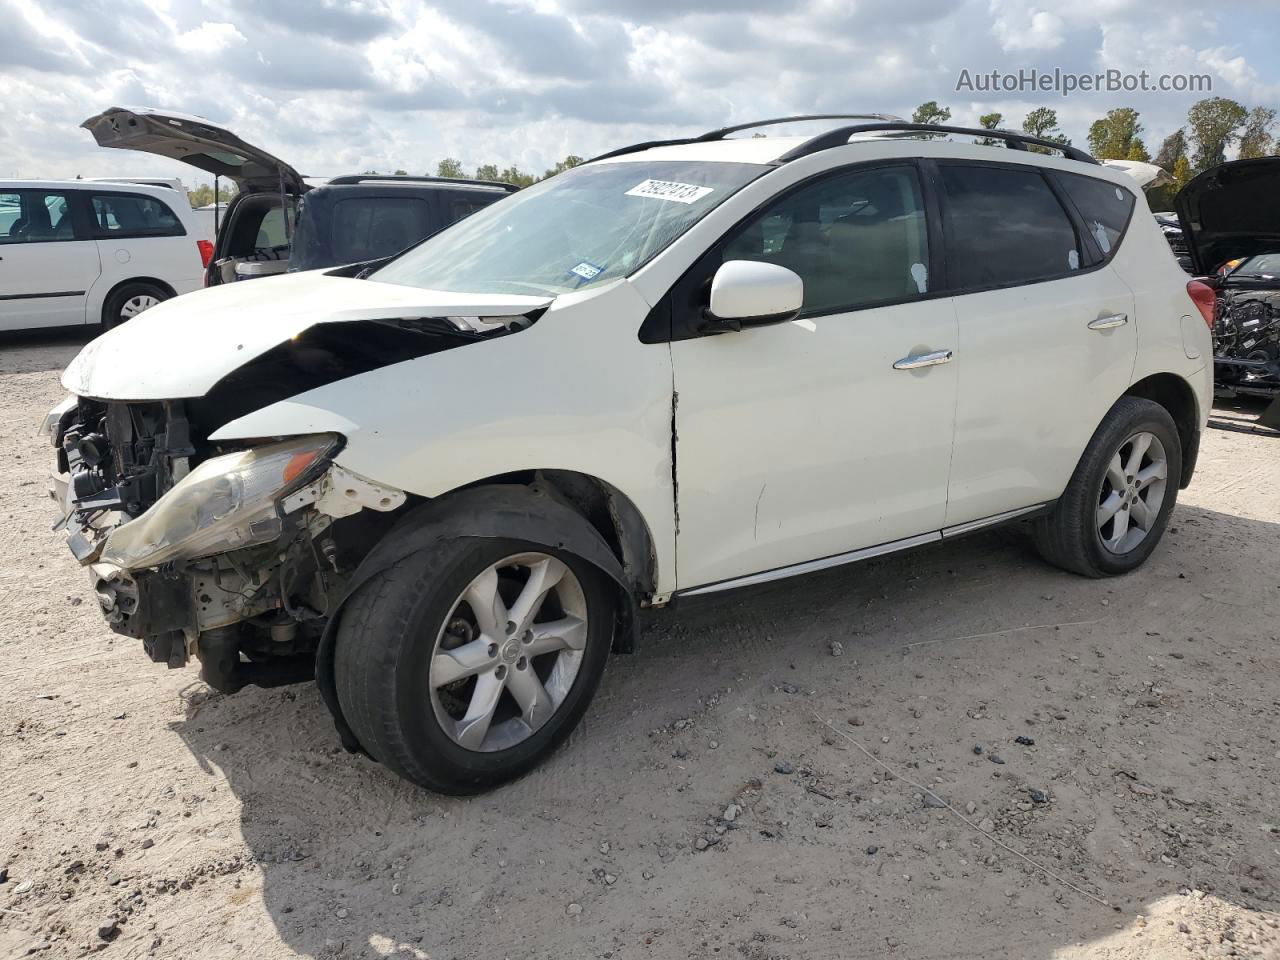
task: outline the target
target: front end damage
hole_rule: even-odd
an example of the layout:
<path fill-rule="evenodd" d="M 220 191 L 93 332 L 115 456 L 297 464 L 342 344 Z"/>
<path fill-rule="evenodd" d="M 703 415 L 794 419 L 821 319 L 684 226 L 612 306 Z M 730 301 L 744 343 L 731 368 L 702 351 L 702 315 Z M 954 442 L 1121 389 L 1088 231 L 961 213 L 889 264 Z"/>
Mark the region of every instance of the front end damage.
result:
<path fill-rule="evenodd" d="M 208 442 L 188 418 L 185 402 L 128 403 L 73 399 L 52 411 L 46 425 L 58 458 L 50 489 L 72 554 L 86 567 L 106 621 L 115 632 L 141 640 L 150 659 L 180 668 L 193 656 L 200 658 L 202 678 L 215 688 L 229 693 L 249 684 L 268 686 L 310 678 L 327 611 L 338 601 L 353 570 L 407 500 L 406 493 L 356 475 L 331 461 L 342 441 L 330 434 L 225 446 Z"/>

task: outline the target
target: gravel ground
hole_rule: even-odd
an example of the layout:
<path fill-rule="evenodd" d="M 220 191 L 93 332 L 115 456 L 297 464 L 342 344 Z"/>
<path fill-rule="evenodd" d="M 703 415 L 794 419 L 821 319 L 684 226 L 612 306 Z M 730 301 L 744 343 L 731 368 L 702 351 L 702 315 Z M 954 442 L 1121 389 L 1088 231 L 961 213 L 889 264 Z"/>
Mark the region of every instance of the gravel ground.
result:
<path fill-rule="evenodd" d="M 614 659 L 588 719 L 560 752 L 526 779 L 475 800 L 442 799 L 400 782 L 366 759 L 342 753 L 317 692 L 308 686 L 216 696 L 189 670 L 168 671 L 104 628 L 81 571 L 49 526 L 44 481 L 50 458 L 34 423 L 62 394 L 56 378 L 79 341 L 46 337 L 0 344 L 0 557 L 0 957 L 70 957 L 101 950 L 114 957 L 713 958 L 1175 958 L 1280 956 L 1280 655 L 1280 438 L 1250 430 L 1247 411 L 1221 408 L 1164 543 L 1146 568 L 1121 580 L 1089 581 L 1049 569 L 1032 556 L 1023 531 L 1010 529 L 759 589 L 689 602 L 648 619 L 639 656 Z"/>

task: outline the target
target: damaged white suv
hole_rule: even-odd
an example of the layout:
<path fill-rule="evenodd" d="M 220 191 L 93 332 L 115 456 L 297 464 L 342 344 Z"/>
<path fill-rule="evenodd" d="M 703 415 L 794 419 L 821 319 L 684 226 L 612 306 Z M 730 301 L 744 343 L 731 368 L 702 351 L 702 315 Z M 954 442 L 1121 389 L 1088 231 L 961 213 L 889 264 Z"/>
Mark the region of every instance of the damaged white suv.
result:
<path fill-rule="evenodd" d="M 812 138 L 731 138 L 740 128 L 618 151 L 514 194 L 390 260 L 211 289 L 160 305 L 87 345 L 63 376 L 71 396 L 46 421 L 58 458 L 54 489 L 71 551 L 89 569 L 108 622 L 171 667 L 198 656 L 203 678 L 222 691 L 316 677 L 344 742 L 427 788 L 474 793 L 526 771 L 564 739 L 585 711 L 611 652 L 633 649 L 638 607 L 781 578 L 932 542 L 1017 517 L 1029 520 L 1048 560 L 1089 577 L 1126 573 L 1151 553 L 1192 470 L 1211 395 L 1209 304 L 1178 268 L 1132 180 L 1071 149 L 1016 135 L 851 116 L 853 123 Z M 915 137 L 924 132 L 1002 139 L 1012 150 Z"/>

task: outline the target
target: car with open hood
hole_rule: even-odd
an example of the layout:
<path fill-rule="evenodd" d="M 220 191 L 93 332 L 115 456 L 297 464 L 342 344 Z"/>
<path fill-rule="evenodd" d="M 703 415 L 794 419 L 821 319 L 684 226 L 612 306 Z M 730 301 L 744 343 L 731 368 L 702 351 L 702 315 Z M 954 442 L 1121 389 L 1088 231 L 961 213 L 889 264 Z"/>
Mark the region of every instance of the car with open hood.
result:
<path fill-rule="evenodd" d="M 1208 316 L 1189 290 L 1131 180 L 1072 147 L 1004 131 L 928 126 L 867 115 L 792 119 L 844 123 L 812 137 L 736 137 L 761 123 L 620 149 L 500 200 L 395 258 L 196 292 L 90 342 L 62 375 L 71 396 L 47 415 L 60 526 L 112 627 L 173 668 L 198 658 L 203 679 L 223 691 L 315 677 L 344 745 L 431 789 L 471 794 L 526 772 L 566 738 L 585 711 L 610 655 L 636 649 L 639 611 L 934 543 L 1004 522 L 1028 522 L 1047 560 L 1090 578 L 1122 574 L 1142 564 L 1159 542 L 1180 488 L 1190 481 L 1212 393 Z M 938 137 L 1001 139 L 1004 151 Z"/>
<path fill-rule="evenodd" d="M 236 190 L 221 216 L 204 280 L 207 285 L 388 257 L 516 190 L 514 185 L 497 181 L 422 176 L 346 175 L 325 180 L 304 177 L 291 165 L 224 128 L 199 117 L 148 108 L 113 107 L 82 122 L 101 147 L 138 151 L 180 161 L 216 178 L 234 183 Z"/>
<path fill-rule="evenodd" d="M 1193 268 L 1213 290 L 1215 317 L 1214 332 L 1216 380 L 1220 393 L 1280 397 L 1280 158 L 1272 157 L 1229 161 L 1192 178 L 1174 199 Z"/>

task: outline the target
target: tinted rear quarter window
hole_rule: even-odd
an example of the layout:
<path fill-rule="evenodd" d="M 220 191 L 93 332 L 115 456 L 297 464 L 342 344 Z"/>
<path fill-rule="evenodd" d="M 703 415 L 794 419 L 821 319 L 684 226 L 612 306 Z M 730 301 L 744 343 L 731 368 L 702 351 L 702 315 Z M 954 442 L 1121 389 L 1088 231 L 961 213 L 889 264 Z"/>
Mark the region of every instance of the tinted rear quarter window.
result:
<path fill-rule="evenodd" d="M 337 263 L 349 263 L 391 256 L 430 234 L 430 208 L 428 202 L 420 198 L 358 197 L 339 201 L 333 208 L 331 247 Z"/>
<path fill-rule="evenodd" d="M 155 198 L 133 194 L 96 194 L 91 196 L 91 206 L 94 222 L 94 229 L 98 236 L 105 238 L 183 236 L 185 230 L 175 214 L 165 203 Z"/>
<path fill-rule="evenodd" d="M 1111 183 L 1090 177 L 1073 174 L 1058 173 L 1059 181 L 1075 206 L 1104 255 L 1110 256 L 1119 245 L 1128 226 L 1135 203 L 1134 195 L 1129 191 Z"/>
<path fill-rule="evenodd" d="M 946 254 L 949 285 L 962 290 L 1032 282 L 1064 275 L 1080 267 L 1081 257 L 1074 225 L 1039 171 L 988 166 L 945 164 L 940 169 L 947 202 L 946 229 Z"/>

